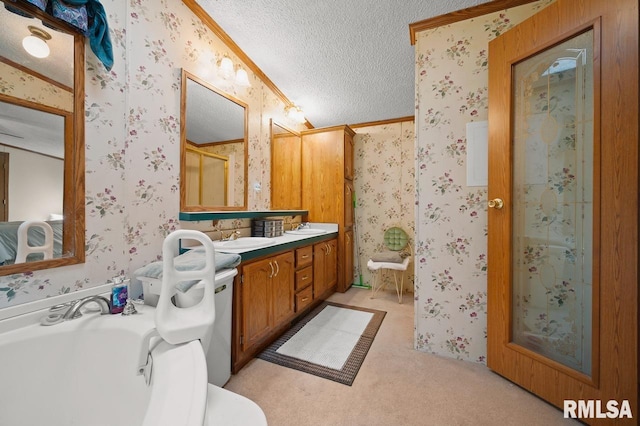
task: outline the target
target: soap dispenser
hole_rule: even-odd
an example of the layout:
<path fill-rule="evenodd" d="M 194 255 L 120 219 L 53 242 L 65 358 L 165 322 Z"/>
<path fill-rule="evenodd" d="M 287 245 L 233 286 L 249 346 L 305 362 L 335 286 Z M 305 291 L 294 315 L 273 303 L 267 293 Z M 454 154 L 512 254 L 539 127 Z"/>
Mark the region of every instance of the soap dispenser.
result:
<path fill-rule="evenodd" d="M 112 279 L 113 284 L 111 290 L 111 313 L 114 314 L 121 313 L 124 309 L 126 302 L 128 298 L 128 285 L 129 279 L 126 279 L 122 276 L 117 276 Z"/>

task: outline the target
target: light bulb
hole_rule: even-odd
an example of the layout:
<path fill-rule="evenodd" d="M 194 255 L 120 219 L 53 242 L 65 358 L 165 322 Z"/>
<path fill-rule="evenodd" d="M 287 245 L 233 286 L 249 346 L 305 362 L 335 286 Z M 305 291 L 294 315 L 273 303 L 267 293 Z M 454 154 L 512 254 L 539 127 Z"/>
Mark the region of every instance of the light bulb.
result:
<path fill-rule="evenodd" d="M 46 42 L 41 38 L 33 35 L 29 35 L 24 38 L 22 42 L 23 48 L 31 55 L 37 58 L 44 58 L 50 55 L 50 49 Z"/>
<path fill-rule="evenodd" d="M 244 69 L 240 68 L 237 70 L 236 77 L 236 84 L 243 87 L 247 87 L 251 85 L 250 84 L 247 73 Z"/>
<path fill-rule="evenodd" d="M 300 123 L 304 123 L 306 120 L 304 113 L 300 108 L 296 108 L 293 113 L 293 118 Z"/>
<path fill-rule="evenodd" d="M 233 75 L 233 65 L 232 61 L 228 57 L 224 57 L 221 61 L 220 66 L 220 72 L 223 78 L 227 79 L 232 77 Z"/>

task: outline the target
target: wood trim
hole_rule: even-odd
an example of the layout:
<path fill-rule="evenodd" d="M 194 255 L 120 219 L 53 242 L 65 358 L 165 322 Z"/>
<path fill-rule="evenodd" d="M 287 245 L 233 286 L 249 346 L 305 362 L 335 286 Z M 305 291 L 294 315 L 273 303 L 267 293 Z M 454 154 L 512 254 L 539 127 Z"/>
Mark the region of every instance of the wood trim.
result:
<path fill-rule="evenodd" d="M 0 152 L 0 173 L 2 176 L 2 181 L 3 183 L 0 187 L 0 222 L 7 221 L 8 219 L 8 212 L 9 202 L 8 195 L 9 173 L 9 153 L 4 152 Z"/>
<path fill-rule="evenodd" d="M 32 150 L 26 149 L 16 146 L 3 143 L 0 143 L 0 146 L 4 146 L 13 149 L 26 152 L 31 153 L 45 157 L 51 158 L 53 159 L 62 161 L 63 159 L 59 157 L 56 157 L 52 155 L 46 154 Z"/>
<path fill-rule="evenodd" d="M 182 0 L 185 5 L 218 37 L 222 40 L 239 59 L 270 89 L 284 102 L 286 106 L 294 106 L 293 102 L 289 100 L 286 96 L 246 54 L 231 38 L 211 17 L 195 0 Z M 311 125 L 308 121 L 305 124 Z"/>
<path fill-rule="evenodd" d="M 246 141 L 243 139 L 234 139 L 236 140 L 231 140 L 215 142 L 208 142 L 199 144 L 191 141 L 187 141 L 188 144 L 194 147 L 198 148 L 209 147 L 213 146 L 230 144 L 239 143 L 243 143 Z"/>
<path fill-rule="evenodd" d="M 248 209 L 248 122 L 248 104 L 241 100 L 221 90 L 183 68 L 181 75 L 180 120 L 180 211 L 189 212 L 212 211 L 212 210 L 227 211 L 240 211 Z M 244 108 L 244 198 L 242 206 L 186 206 L 186 189 L 184 186 L 186 183 L 186 150 L 187 146 L 186 133 L 186 127 L 187 79 L 194 81 L 209 89 Z"/>
<path fill-rule="evenodd" d="M 61 83 L 48 77 L 33 70 L 11 60 L 5 57 L 0 55 L 0 62 L 4 63 L 25 73 L 33 76 L 48 83 L 68 92 L 73 93 L 73 88 L 72 88 Z"/>
<path fill-rule="evenodd" d="M 65 114 L 65 159 L 63 204 L 64 208 L 63 237 L 63 254 L 71 252 L 70 256 L 47 260 L 9 265 L 0 267 L 0 276 L 34 271 L 84 263 L 85 259 L 85 119 L 84 111 L 85 81 L 85 37 L 76 31 L 71 31 L 74 36 L 74 104 L 73 117 Z M 53 22 L 50 18 L 35 7 L 23 7 L 30 11 L 34 9 L 33 14 L 46 21 Z M 59 20 L 55 20 L 55 26 L 65 28 L 69 25 L 61 25 Z M 57 110 L 41 104 L 36 104 L 42 109 Z"/>
<path fill-rule="evenodd" d="M 300 132 L 301 135 L 307 135 L 317 133 L 329 132 L 334 131 L 343 131 L 352 135 L 354 137 L 355 133 L 349 125 L 340 125 L 338 126 L 334 126 L 321 128 L 317 128 L 306 130 Z"/>
<path fill-rule="evenodd" d="M 442 26 L 447 25 L 499 11 L 531 3 L 539 0 L 495 0 L 486 3 L 452 12 L 409 24 L 410 41 L 411 45 L 415 45 L 418 32 L 436 28 Z"/>
<path fill-rule="evenodd" d="M 393 119 L 391 119 L 374 121 L 355 124 L 349 124 L 349 127 L 354 128 L 370 127 L 375 126 L 398 123 L 415 121 L 415 116 L 407 116 Z"/>

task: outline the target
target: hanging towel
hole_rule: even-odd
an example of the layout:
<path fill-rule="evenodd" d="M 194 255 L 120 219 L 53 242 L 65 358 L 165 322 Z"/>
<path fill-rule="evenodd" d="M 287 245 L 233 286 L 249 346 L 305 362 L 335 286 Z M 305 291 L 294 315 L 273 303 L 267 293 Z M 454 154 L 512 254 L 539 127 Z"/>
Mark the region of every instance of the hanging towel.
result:
<path fill-rule="evenodd" d="M 77 6 L 86 5 L 86 9 L 89 22 L 88 25 L 87 37 L 89 37 L 91 49 L 98 58 L 103 64 L 107 70 L 111 69 L 114 61 L 112 45 L 109 32 L 106 13 L 101 3 L 97 0 L 64 0 L 68 5 Z M 55 0 L 54 1 L 59 2 L 62 0 Z"/>
<path fill-rule="evenodd" d="M 177 271 L 186 271 L 203 269 L 206 263 L 204 248 L 194 248 L 178 256 L 174 260 L 174 265 Z M 160 279 L 162 278 L 163 265 L 163 261 L 156 261 L 136 270 L 133 276 Z M 241 261 L 241 256 L 238 254 L 216 253 L 215 258 L 216 271 L 228 268 L 235 268 Z M 176 287 L 180 292 L 185 292 L 199 281 L 180 282 Z"/>

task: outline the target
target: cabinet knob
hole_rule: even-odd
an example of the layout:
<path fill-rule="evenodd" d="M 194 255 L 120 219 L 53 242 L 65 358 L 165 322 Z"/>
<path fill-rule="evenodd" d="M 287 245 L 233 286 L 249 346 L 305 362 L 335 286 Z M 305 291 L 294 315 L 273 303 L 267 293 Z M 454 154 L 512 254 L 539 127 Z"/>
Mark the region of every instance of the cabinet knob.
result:
<path fill-rule="evenodd" d="M 305 302 L 310 299 L 308 298 L 310 297 L 303 297 L 305 298 L 301 299 L 301 302 Z"/>
<path fill-rule="evenodd" d="M 275 276 L 277 276 L 279 273 L 279 265 L 277 261 L 274 261 L 276 268 Z"/>
<path fill-rule="evenodd" d="M 272 262 L 269 262 L 269 266 L 271 267 L 271 275 L 267 278 L 273 278 L 275 272 L 274 267 Z"/>

